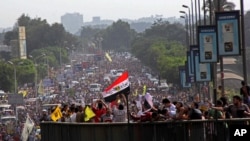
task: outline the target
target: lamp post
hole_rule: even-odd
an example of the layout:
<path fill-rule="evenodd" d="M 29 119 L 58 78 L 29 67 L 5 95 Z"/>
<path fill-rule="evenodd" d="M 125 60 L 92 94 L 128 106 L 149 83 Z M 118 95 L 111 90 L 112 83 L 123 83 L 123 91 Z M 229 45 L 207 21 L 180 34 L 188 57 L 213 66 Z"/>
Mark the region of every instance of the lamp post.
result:
<path fill-rule="evenodd" d="M 185 20 L 187 35 L 188 45 L 189 47 L 192 41 L 191 40 L 192 31 L 191 29 L 191 25 L 190 21 L 191 23 L 190 16 L 191 15 L 186 15 L 188 14 L 184 11 L 178 11 L 181 13 L 185 14 L 185 18 L 184 16 L 180 16 L 180 18 L 184 18 Z"/>
<path fill-rule="evenodd" d="M 16 66 L 12 61 L 8 61 L 9 64 L 13 65 L 14 69 L 14 82 L 15 80 L 14 85 L 14 94 L 16 94 L 17 84 L 16 79 L 17 81 L 16 76 Z"/>
<path fill-rule="evenodd" d="M 188 37 L 189 37 L 189 32 L 188 34 L 189 30 L 188 32 L 189 28 L 188 30 L 188 24 L 187 15 L 186 17 L 184 16 L 180 16 L 181 19 L 182 17 L 185 21 L 186 35 L 186 41 L 187 47 L 188 49 L 190 45 Z"/>
<path fill-rule="evenodd" d="M 243 70 L 243 74 L 245 83 L 248 84 L 248 80 L 247 75 L 248 77 L 247 73 L 246 58 L 246 54 L 245 39 L 245 33 L 244 26 L 245 28 L 244 17 L 244 1 L 242 0 L 240 0 L 241 18 L 241 38 L 242 52 L 242 56 Z"/>
<path fill-rule="evenodd" d="M 192 32 L 190 32 L 193 38 L 192 37 L 191 44 L 194 44 L 194 26 L 193 26 L 193 13 L 192 13 L 192 17 L 191 17 L 190 8 L 187 5 L 182 5 L 183 8 L 188 8 L 188 12 L 189 12 L 189 28 L 190 28 L 190 31 L 192 31 Z M 191 36 L 190 36 L 190 39 L 191 39 Z M 192 23 L 191 20 L 192 20 Z M 185 13 L 185 12 L 184 13 Z M 191 18 L 190 17 L 191 17 Z M 192 27 L 193 27 L 193 28 Z M 191 30 L 192 29 L 192 30 Z"/>
<path fill-rule="evenodd" d="M 32 57 L 34 56 L 29 55 L 30 58 L 33 58 L 33 60 L 35 64 L 36 71 L 35 72 L 35 96 L 37 99 L 38 94 L 37 85 L 37 78 L 38 80 L 37 76 L 38 78 L 37 69 L 37 62 L 36 61 L 42 57 L 46 56 L 46 54 L 41 54 L 41 55 L 35 58 Z M 38 112 L 38 102 L 36 98 L 36 112 Z"/>
<path fill-rule="evenodd" d="M 62 57 L 61 59 L 62 50 L 60 46 L 60 48 L 59 60 L 60 66 L 60 72 L 62 68 Z"/>
<path fill-rule="evenodd" d="M 199 21 L 199 25 L 201 25 L 201 16 L 200 11 L 201 13 L 200 8 L 201 10 L 200 4 L 200 0 L 198 0 L 198 9 Z"/>
<path fill-rule="evenodd" d="M 206 4 L 205 0 L 203 0 L 203 6 L 204 10 L 203 8 L 204 15 L 203 13 L 204 17 L 204 25 L 206 25 Z"/>

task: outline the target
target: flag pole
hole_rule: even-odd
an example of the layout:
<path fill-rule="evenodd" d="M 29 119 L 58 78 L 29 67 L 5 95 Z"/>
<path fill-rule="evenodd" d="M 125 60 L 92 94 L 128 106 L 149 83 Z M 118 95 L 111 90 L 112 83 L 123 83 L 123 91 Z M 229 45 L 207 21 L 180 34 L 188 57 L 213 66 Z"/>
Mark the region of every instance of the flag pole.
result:
<path fill-rule="evenodd" d="M 129 94 L 126 94 L 126 98 L 127 112 L 127 121 L 128 135 L 128 140 L 130 140 L 130 118 L 129 109 L 128 96 Z M 128 92 L 130 93 L 130 91 Z"/>
<path fill-rule="evenodd" d="M 129 108 L 128 98 L 128 94 L 126 94 L 126 98 L 127 112 L 127 123 L 129 124 L 130 123 L 130 119 Z"/>

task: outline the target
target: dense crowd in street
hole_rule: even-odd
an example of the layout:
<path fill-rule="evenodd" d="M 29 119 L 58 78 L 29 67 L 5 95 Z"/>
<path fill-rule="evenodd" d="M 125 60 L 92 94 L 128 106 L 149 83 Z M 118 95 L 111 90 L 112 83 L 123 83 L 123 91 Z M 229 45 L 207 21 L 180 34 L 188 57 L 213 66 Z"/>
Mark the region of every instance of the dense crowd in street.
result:
<path fill-rule="evenodd" d="M 28 137 L 28 141 L 39 141 L 41 138 L 39 124 L 44 121 L 84 123 L 85 122 L 129 122 L 141 122 L 164 121 L 172 120 L 213 119 L 218 118 L 222 119 L 229 118 L 242 118 L 250 116 L 250 111 L 247 105 L 248 101 L 244 101 L 244 95 L 250 91 L 246 85 L 247 90 L 245 90 L 244 83 L 241 92 L 243 98 L 237 95 L 233 97 L 233 104 L 227 103 L 227 97 L 223 95 L 213 104 L 209 97 L 201 99 L 199 94 L 195 91 L 181 89 L 177 86 L 168 84 L 168 87 L 164 89 L 159 89 L 159 81 L 154 73 L 148 68 L 142 65 L 140 61 L 127 52 L 123 53 L 108 52 L 113 61 L 110 61 L 104 57 L 96 60 L 93 55 L 73 54 L 71 60 L 71 64 L 62 66 L 61 69 L 56 70 L 51 67 L 50 74 L 39 86 L 38 91 L 38 98 L 33 86 L 28 84 L 18 89 L 25 95 L 24 99 L 25 103 L 22 108 L 17 109 L 18 121 L 10 132 L 7 125 L 1 124 L 1 136 L 2 140 L 7 141 L 15 140 L 16 141 L 20 140 L 24 126 L 26 121 L 27 115 L 32 119 L 34 126 Z M 113 102 L 106 102 L 102 97 L 103 90 L 109 86 L 118 76 L 118 71 L 123 72 L 127 70 L 129 74 L 130 90 L 130 95 L 119 94 Z M 76 64 L 82 64 L 83 60 L 89 64 L 77 69 Z M 59 115 L 53 115 L 59 110 Z M 215 114 L 215 110 L 218 110 L 218 114 Z M 93 88 L 89 86 L 95 84 Z M 9 114 L 16 115 L 13 112 Z"/>

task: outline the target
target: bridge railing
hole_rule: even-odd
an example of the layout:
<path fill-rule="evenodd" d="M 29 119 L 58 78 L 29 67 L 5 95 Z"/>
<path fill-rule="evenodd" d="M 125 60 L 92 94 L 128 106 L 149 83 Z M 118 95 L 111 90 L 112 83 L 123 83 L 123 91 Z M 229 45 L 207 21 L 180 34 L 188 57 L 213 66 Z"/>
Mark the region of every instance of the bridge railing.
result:
<path fill-rule="evenodd" d="M 42 141 L 218 141 L 228 141 L 231 135 L 233 134 L 231 128 L 237 126 L 250 126 L 250 119 L 232 119 L 228 120 L 200 120 L 174 121 L 160 122 L 138 123 L 74 123 L 47 122 L 41 123 L 41 133 Z"/>

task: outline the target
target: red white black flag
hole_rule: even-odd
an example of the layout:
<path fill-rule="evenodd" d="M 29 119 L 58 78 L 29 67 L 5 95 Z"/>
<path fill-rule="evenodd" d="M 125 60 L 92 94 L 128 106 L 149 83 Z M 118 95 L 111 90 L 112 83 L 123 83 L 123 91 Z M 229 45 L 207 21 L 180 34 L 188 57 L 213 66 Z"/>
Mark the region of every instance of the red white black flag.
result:
<path fill-rule="evenodd" d="M 105 101 L 107 102 L 111 102 L 115 100 L 116 100 L 116 96 L 120 94 L 128 95 L 130 92 L 130 85 L 128 76 L 128 72 L 126 70 L 122 75 L 117 78 L 110 86 L 106 88 L 102 94 Z"/>

